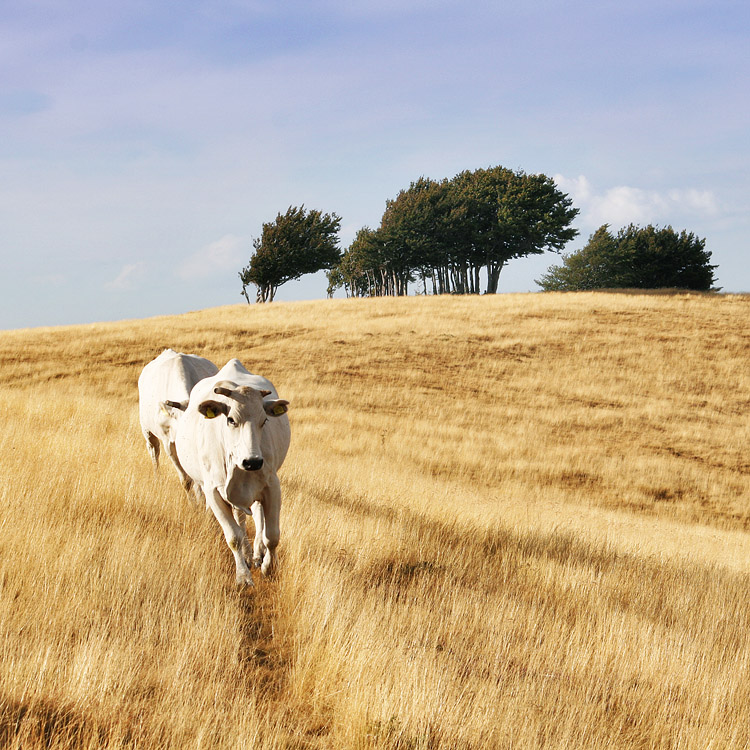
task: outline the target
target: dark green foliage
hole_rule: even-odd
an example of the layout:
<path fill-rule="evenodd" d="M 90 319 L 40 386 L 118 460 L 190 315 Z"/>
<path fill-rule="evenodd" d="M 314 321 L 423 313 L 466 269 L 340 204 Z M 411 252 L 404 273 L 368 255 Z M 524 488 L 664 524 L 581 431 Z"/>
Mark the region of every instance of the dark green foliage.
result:
<path fill-rule="evenodd" d="M 528 175 L 500 167 L 461 172 L 450 180 L 436 181 L 422 177 L 387 203 L 379 229 L 362 229 L 336 269 L 329 273 L 329 293 L 341 285 L 353 296 L 407 293 L 409 283 L 420 278 L 425 294 L 429 285 L 433 293 L 480 293 L 480 272 L 485 269 L 488 293 L 496 293 L 500 271 L 508 260 L 548 250 L 559 250 L 578 233 L 569 226 L 579 211 L 571 207 L 571 200 L 557 189 L 553 181 L 543 175 Z"/>
<path fill-rule="evenodd" d="M 341 256 L 337 234 L 340 228 L 341 219 L 335 214 L 324 214 L 316 210 L 306 211 L 304 207 L 290 207 L 284 215 L 278 214 L 275 221 L 263 224 L 261 238 L 253 241 L 255 252 L 249 264 L 239 274 L 243 286 L 242 293 L 248 301 L 247 286 L 253 284 L 258 287 L 257 302 L 272 301 L 278 287 L 286 282 L 323 269 L 332 269 L 339 263 Z"/>
<path fill-rule="evenodd" d="M 385 266 L 387 262 L 385 258 L 385 248 L 382 238 L 382 234 L 372 230 L 367 226 L 358 231 L 354 240 L 337 265 L 328 272 L 329 285 L 328 289 L 329 297 L 338 287 L 345 286 L 351 291 L 351 296 L 373 296 L 374 290 L 384 279 L 373 270 Z"/>
<path fill-rule="evenodd" d="M 711 253 L 705 250 L 705 240 L 683 230 L 679 235 L 672 227 L 658 228 L 651 225 L 641 228 L 631 224 L 613 236 L 606 223 L 592 235 L 584 248 L 574 253 L 564 256 L 562 265 L 550 267 L 545 275 L 536 282 L 546 291 L 559 291 L 628 288 L 646 289 L 673 288 L 708 291 L 715 285 L 714 269 L 718 266 L 710 265 Z"/>

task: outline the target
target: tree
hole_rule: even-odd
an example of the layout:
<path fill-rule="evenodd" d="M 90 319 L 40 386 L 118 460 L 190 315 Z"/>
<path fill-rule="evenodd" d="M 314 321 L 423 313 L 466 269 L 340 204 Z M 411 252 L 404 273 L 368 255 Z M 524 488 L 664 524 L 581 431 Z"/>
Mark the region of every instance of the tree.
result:
<path fill-rule="evenodd" d="M 387 201 L 380 227 L 376 230 L 365 227 L 358 231 L 354 241 L 345 252 L 338 267 L 329 272 L 329 294 L 342 285 L 349 296 L 405 295 L 416 271 L 422 271 L 427 262 L 434 262 L 440 251 L 440 241 L 436 234 L 436 213 L 435 204 L 440 198 L 441 185 L 425 178 L 421 178 L 407 189 L 400 191 L 396 199 Z"/>
<path fill-rule="evenodd" d="M 382 283 L 382 274 L 377 270 L 384 265 L 382 260 L 384 249 L 379 234 L 368 227 L 364 227 L 358 231 L 354 240 L 342 257 L 339 264 L 326 273 L 329 281 L 328 293 L 331 297 L 336 289 L 343 286 L 348 297 L 376 296 L 376 287 Z"/>
<path fill-rule="evenodd" d="M 614 237 L 605 223 L 590 237 L 586 246 L 577 252 L 563 256 L 563 265 L 550 267 L 544 276 L 535 282 L 546 291 L 561 291 L 612 288 L 677 288 L 706 291 L 712 289 L 715 283 L 714 269 L 718 266 L 710 264 L 711 253 L 705 250 L 705 241 L 684 230 L 678 234 L 671 226 L 660 228 L 650 225 L 640 228 L 632 224 L 620 230 Z"/>
<path fill-rule="evenodd" d="M 579 210 L 572 207 L 572 200 L 558 189 L 553 180 L 542 174 L 530 175 L 498 166 L 493 168 L 461 173 L 453 180 L 457 194 L 456 201 L 464 207 L 463 225 L 469 237 L 463 240 L 466 251 L 463 262 L 476 269 L 484 267 L 487 273 L 487 293 L 496 293 L 501 271 L 509 260 L 550 250 L 558 251 L 578 233 L 570 227 Z"/>
<path fill-rule="evenodd" d="M 272 301 L 279 286 L 307 274 L 334 268 L 341 259 L 338 235 L 341 219 L 335 214 L 324 214 L 316 210 L 305 211 L 304 205 L 300 207 L 289 207 L 285 214 L 278 214 L 274 222 L 264 223 L 261 237 L 253 241 L 255 252 L 247 266 L 239 272 L 243 294 L 250 303 L 247 287 L 250 283 L 258 287 L 257 302 Z"/>
<path fill-rule="evenodd" d="M 625 269 L 618 259 L 615 239 L 609 231 L 609 225 L 604 224 L 590 236 L 588 243 L 583 249 L 574 253 L 563 255 L 563 265 L 550 266 L 546 275 L 536 281 L 545 291 L 580 290 L 588 290 L 606 288 L 615 288 L 623 285 L 625 278 Z"/>
<path fill-rule="evenodd" d="M 379 276 L 382 283 L 368 284 L 368 294 L 406 294 L 411 281 L 421 277 L 425 294 L 430 280 L 433 293 L 480 293 L 480 271 L 486 270 L 487 293 L 497 292 L 499 274 L 508 260 L 548 250 L 560 250 L 578 231 L 569 227 L 578 213 L 568 196 L 559 191 L 552 180 L 543 175 L 530 175 L 500 167 L 461 172 L 453 178 L 437 181 L 422 177 L 388 201 L 378 231 L 368 230 L 368 242 L 376 241 L 380 252 L 367 254 L 374 265 L 361 269 L 361 245 L 355 244 L 343 254 L 350 273 L 358 269 L 368 276 Z M 333 288 L 344 283 L 347 273 L 329 276 Z M 348 263 L 349 253 L 357 253 L 360 257 L 358 263 Z"/>
<path fill-rule="evenodd" d="M 445 214 L 449 208 L 446 204 L 446 181 L 438 182 L 422 177 L 405 190 L 400 191 L 396 199 L 386 201 L 386 206 L 377 235 L 382 247 L 381 260 L 385 294 L 404 295 L 408 293 L 408 284 L 414 280 L 414 273 L 419 272 L 423 279 L 428 270 L 440 264 L 446 253 Z"/>

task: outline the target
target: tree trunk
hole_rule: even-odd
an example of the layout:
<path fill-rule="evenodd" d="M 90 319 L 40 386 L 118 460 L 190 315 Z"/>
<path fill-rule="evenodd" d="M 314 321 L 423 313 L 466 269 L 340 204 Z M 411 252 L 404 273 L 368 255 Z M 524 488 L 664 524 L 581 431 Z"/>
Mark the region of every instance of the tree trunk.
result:
<path fill-rule="evenodd" d="M 458 294 L 466 294 L 466 271 L 465 267 L 454 265 L 451 269 L 451 274 L 453 286 L 453 291 Z"/>
<path fill-rule="evenodd" d="M 277 287 L 273 285 L 269 284 L 265 284 L 258 287 L 256 298 L 256 303 L 261 303 L 272 302 L 274 298 Z"/>
<path fill-rule="evenodd" d="M 487 294 L 493 294 L 497 293 L 498 282 L 500 273 L 503 267 L 504 263 L 496 264 L 488 264 L 488 279 Z"/>

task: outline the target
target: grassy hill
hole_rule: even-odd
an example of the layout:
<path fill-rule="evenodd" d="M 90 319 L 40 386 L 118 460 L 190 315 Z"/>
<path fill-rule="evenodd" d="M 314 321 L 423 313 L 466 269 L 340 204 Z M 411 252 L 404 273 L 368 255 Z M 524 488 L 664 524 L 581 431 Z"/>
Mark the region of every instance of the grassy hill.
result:
<path fill-rule="evenodd" d="M 0 332 L 0 746 L 11 748 L 700 748 L 749 746 L 750 664 L 750 297 L 744 296 L 590 294 L 549 294 L 330 301 L 229 307 L 136 322 Z M 236 591 L 231 556 L 213 517 L 188 504 L 169 462 L 154 476 L 138 425 L 136 381 L 142 367 L 166 347 L 204 355 L 220 366 L 235 355 L 252 371 L 268 376 L 291 405 L 292 445 L 281 475 L 283 498 L 279 577 L 269 583 L 257 576 L 255 593 Z"/>

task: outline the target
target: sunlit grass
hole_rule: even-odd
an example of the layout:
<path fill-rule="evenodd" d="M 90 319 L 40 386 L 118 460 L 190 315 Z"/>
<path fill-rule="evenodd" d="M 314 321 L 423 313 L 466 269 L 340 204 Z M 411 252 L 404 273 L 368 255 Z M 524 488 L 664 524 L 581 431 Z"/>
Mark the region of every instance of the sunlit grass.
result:
<path fill-rule="evenodd" d="M 551 294 L 487 297 L 333 301 L 220 308 L 172 318 L 0 333 L 0 746 L 12 748 L 136 747 L 273 748 L 746 747 L 750 741 L 745 713 L 750 701 L 750 453 L 749 298 L 743 296 Z M 292 447 L 281 473 L 283 497 L 280 576 L 248 593 L 235 590 L 232 560 L 214 518 L 189 504 L 168 463 L 154 476 L 138 425 L 136 381 L 142 366 L 166 347 L 207 356 L 220 366 L 232 356 L 269 378 L 291 403 Z"/>

